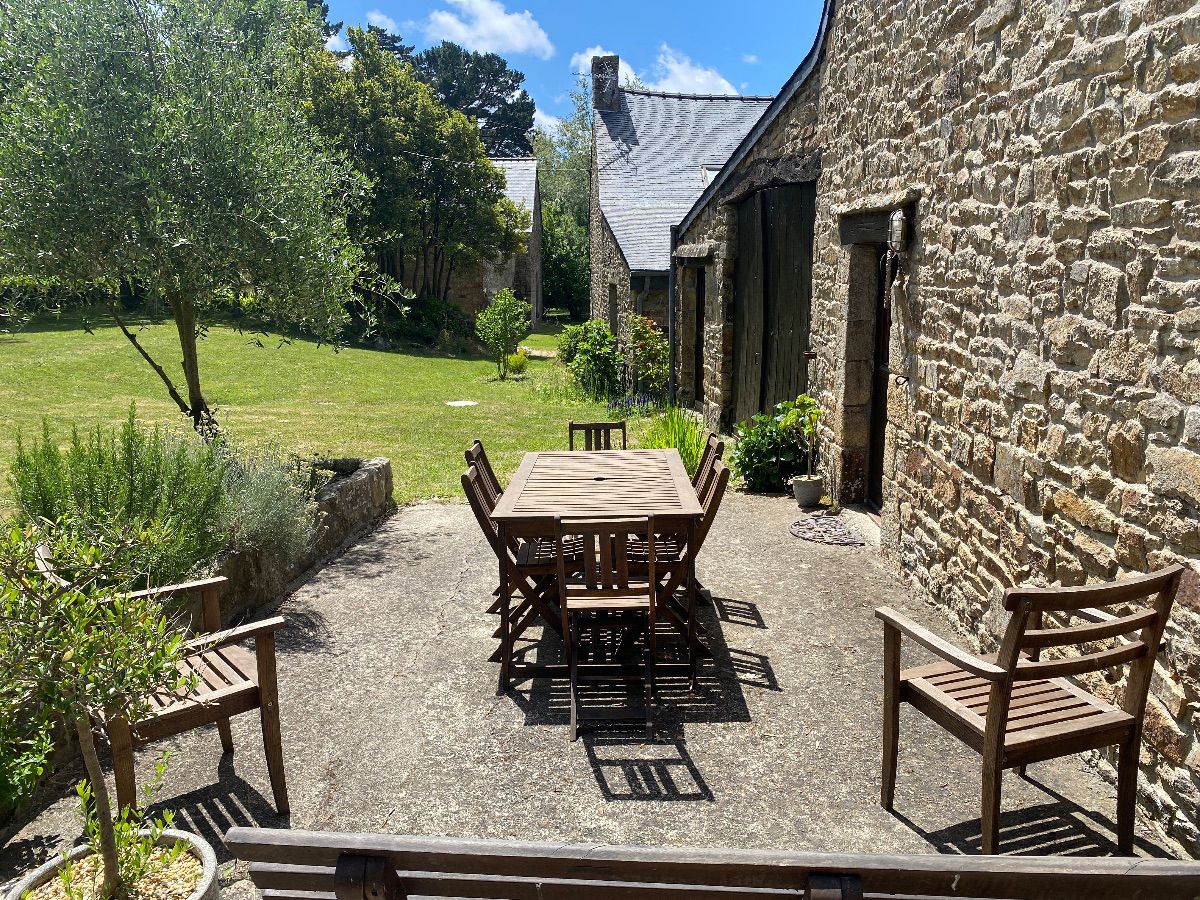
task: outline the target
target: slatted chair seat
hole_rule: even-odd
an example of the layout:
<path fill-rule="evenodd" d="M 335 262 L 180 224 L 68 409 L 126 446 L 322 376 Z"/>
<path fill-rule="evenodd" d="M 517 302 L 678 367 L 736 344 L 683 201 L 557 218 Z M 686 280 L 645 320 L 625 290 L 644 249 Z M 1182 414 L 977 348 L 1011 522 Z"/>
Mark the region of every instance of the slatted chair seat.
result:
<path fill-rule="evenodd" d="M 191 678 L 194 689 L 190 691 L 158 692 L 149 699 L 154 709 L 152 716 L 130 725 L 134 734 L 141 742 L 173 734 L 175 721 L 192 715 L 197 707 L 207 707 L 215 712 L 219 708 L 222 716 L 230 716 L 257 708 L 259 704 L 257 667 L 254 654 L 244 647 L 234 645 L 214 647 L 185 657 L 179 664 L 180 675 Z"/>
<path fill-rule="evenodd" d="M 1122 742 L 1135 724 L 1134 717 L 1079 688 L 1065 678 L 1023 681 L 1015 684 L 1011 692 L 1004 739 L 1004 757 L 1009 764 L 1018 765 L 1041 761 L 1038 749 L 1070 735 L 1081 743 L 1100 747 Z M 903 670 L 900 675 L 902 698 L 982 754 L 987 724 L 986 718 L 992 682 L 972 674 L 950 663 L 943 662 Z M 1049 756 L 1059 756 L 1062 750 L 1055 748 Z"/>

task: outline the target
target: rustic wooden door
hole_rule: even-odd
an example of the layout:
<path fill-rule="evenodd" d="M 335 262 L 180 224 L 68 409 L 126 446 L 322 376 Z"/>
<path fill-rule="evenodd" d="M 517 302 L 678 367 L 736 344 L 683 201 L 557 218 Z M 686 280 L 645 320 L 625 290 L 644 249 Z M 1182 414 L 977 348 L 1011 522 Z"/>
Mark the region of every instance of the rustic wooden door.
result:
<path fill-rule="evenodd" d="M 812 261 L 815 220 L 815 181 L 758 191 L 738 206 L 738 259 L 735 276 L 734 345 L 734 417 L 739 422 L 807 390 L 807 368 L 805 354 L 809 348 Z"/>

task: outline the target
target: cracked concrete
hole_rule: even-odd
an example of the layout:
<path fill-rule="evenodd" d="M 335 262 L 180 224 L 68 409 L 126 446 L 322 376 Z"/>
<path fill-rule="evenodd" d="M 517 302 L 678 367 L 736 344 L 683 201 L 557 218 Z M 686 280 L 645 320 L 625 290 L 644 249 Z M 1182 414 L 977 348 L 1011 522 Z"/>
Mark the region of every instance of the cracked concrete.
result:
<path fill-rule="evenodd" d="M 233 719 L 236 753 L 223 758 L 214 728 L 201 730 L 139 751 L 139 779 L 144 779 L 163 748 L 174 754 L 158 805 L 176 810 L 182 825 L 209 838 L 223 861 L 226 897 L 250 897 L 252 890 L 219 838 L 233 824 L 555 841 L 874 852 L 978 852 L 978 757 L 910 709 L 903 712 L 896 816 L 878 807 L 881 633 L 872 608 L 887 603 L 952 639 L 956 636 L 939 612 L 914 600 L 870 547 L 843 548 L 804 543 L 787 532 L 798 511 L 789 499 L 728 494 L 697 567 L 718 600 L 702 613 L 717 659 L 705 663 L 697 694 L 664 684 L 658 742 L 645 743 L 639 733 L 604 729 L 569 742 L 563 685 L 541 682 L 495 697 L 496 665 L 488 663 L 496 620 L 485 613 L 495 581 L 495 562 L 466 505 L 421 504 L 400 511 L 278 606 L 289 623 L 279 638 L 280 705 L 292 814 L 285 822 L 273 812 L 256 715 Z M 1030 780 L 1005 777 L 1003 851 L 1081 854 L 1111 852 L 1116 793 L 1087 759 L 1074 757 L 1030 767 Z M 80 769 L 71 765 L 48 780 L 0 854 L 0 882 L 29 867 L 79 834 L 70 791 Z M 1174 855 L 1145 821 L 1138 824 L 1139 852 Z"/>

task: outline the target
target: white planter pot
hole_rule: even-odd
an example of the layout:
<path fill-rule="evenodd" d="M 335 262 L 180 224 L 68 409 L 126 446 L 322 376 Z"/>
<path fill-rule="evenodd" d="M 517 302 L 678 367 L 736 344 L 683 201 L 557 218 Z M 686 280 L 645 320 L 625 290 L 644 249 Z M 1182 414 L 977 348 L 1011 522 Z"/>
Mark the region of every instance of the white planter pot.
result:
<path fill-rule="evenodd" d="M 814 507 L 818 505 L 824 493 L 823 482 L 823 477 L 819 475 L 812 476 L 794 476 L 790 481 L 795 498 L 801 507 Z"/>
<path fill-rule="evenodd" d="M 171 829 L 163 831 L 159 842 L 159 846 L 170 846 L 180 839 L 189 844 L 192 854 L 201 861 L 203 869 L 196 890 L 190 895 L 189 900 L 220 900 L 216 855 L 211 846 L 202 838 L 192 833 Z M 25 892 L 33 890 L 54 879 L 66 858 L 75 861 L 93 853 L 90 845 L 82 844 L 72 848 L 65 855 L 59 854 L 28 874 L 13 886 L 5 896 L 5 900 L 19 900 Z"/>

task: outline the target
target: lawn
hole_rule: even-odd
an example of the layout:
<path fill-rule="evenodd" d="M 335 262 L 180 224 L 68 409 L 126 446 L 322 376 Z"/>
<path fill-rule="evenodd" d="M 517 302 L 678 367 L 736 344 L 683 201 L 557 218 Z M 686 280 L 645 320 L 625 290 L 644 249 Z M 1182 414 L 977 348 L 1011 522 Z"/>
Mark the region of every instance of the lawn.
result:
<path fill-rule="evenodd" d="M 568 420 L 606 419 L 604 406 L 572 399 L 566 373 L 553 361 L 533 361 L 525 380 L 498 382 L 493 362 L 477 358 L 460 358 L 419 351 L 400 353 L 349 348 L 339 352 L 299 338 L 281 346 L 278 336 L 256 336 L 215 325 L 200 344 L 201 377 L 220 424 L 237 439 L 252 444 L 271 444 L 287 452 L 369 457 L 381 455 L 392 458 L 397 503 L 459 495 L 464 450 L 474 438 L 482 439 L 501 474 L 515 470 L 523 451 L 566 447 Z M 136 402 L 139 416 L 148 421 L 176 424 L 181 419 L 159 380 L 118 330 L 98 317 L 92 335 L 78 327 L 78 321 L 36 323 L 14 336 L 0 336 L 0 472 L 7 474 L 19 429 L 27 433 L 40 429 L 43 416 L 65 437 L 71 424 L 117 423 L 127 415 L 130 401 Z M 179 350 L 172 323 L 144 321 L 139 340 L 169 371 L 178 369 Z M 473 400 L 477 406 L 448 407 L 452 400 Z M 6 477 L 0 485 L 0 508 L 9 492 Z"/>
<path fill-rule="evenodd" d="M 539 351 L 557 351 L 559 336 L 563 325 L 553 322 L 549 322 L 535 326 L 531 333 L 521 340 L 520 345 L 529 349 Z"/>

